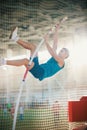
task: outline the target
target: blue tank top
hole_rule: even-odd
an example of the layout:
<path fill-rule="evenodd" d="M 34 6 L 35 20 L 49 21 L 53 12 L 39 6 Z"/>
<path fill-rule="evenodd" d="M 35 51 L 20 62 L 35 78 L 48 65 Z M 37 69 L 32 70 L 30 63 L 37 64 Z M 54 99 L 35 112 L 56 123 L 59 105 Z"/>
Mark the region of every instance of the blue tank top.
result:
<path fill-rule="evenodd" d="M 63 68 L 65 66 L 61 67 L 59 66 L 57 61 L 52 57 L 45 63 L 40 65 L 44 70 L 43 78 L 41 80 L 45 78 L 53 76 L 55 74 Z"/>
<path fill-rule="evenodd" d="M 58 61 L 54 61 L 56 60 L 52 57 L 45 63 L 41 64 L 39 64 L 38 59 L 38 57 L 36 57 L 33 59 L 34 65 L 34 66 L 30 71 L 34 77 L 40 80 L 40 81 L 44 79 L 45 78 L 51 77 L 52 76 L 62 69 L 64 66 L 62 67 L 59 66 L 57 62 Z"/>

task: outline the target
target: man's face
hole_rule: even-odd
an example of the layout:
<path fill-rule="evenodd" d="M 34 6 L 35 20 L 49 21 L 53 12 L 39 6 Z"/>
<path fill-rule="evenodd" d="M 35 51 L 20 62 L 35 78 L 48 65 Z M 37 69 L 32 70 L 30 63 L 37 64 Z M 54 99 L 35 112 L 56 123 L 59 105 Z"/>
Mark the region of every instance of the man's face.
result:
<path fill-rule="evenodd" d="M 67 50 L 63 48 L 63 49 L 60 50 L 59 55 L 64 58 L 68 57 L 68 51 Z"/>

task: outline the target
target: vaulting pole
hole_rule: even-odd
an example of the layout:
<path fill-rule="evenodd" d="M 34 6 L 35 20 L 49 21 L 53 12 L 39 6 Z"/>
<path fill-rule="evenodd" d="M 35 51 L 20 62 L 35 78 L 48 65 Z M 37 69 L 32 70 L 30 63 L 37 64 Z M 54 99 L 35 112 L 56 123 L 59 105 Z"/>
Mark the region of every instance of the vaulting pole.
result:
<path fill-rule="evenodd" d="M 18 96 L 16 105 L 15 110 L 14 117 L 12 130 L 15 130 L 16 123 L 17 117 L 17 113 L 20 101 L 21 95 L 23 90 L 23 86 L 24 86 L 27 75 L 28 71 L 28 69 L 26 69 L 26 70 L 23 77 L 22 82 L 20 86 L 19 96 L 18 94 Z M 31 65 L 33 59 L 41 46 L 44 42 L 44 40 L 43 38 L 37 47 L 34 53 L 31 58 L 30 63 L 29 61 L 29 65 Z"/>

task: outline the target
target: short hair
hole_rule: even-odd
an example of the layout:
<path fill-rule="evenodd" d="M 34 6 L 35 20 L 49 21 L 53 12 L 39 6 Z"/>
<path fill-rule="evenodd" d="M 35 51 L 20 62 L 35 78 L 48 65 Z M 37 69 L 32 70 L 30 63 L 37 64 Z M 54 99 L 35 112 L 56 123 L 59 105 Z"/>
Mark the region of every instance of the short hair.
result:
<path fill-rule="evenodd" d="M 66 48 L 61 48 L 64 49 L 67 53 L 66 59 L 67 58 L 69 57 L 69 50 Z"/>

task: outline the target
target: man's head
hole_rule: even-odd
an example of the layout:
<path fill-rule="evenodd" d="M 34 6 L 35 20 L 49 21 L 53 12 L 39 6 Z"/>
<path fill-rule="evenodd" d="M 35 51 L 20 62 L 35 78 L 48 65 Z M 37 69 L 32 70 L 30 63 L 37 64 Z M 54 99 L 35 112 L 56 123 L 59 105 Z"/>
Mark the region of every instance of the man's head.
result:
<path fill-rule="evenodd" d="M 59 53 L 59 56 L 64 59 L 68 58 L 69 56 L 69 52 L 67 48 L 62 48 Z"/>

